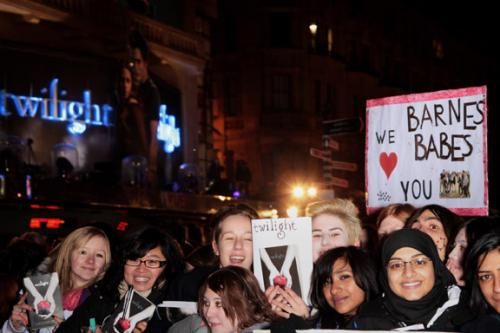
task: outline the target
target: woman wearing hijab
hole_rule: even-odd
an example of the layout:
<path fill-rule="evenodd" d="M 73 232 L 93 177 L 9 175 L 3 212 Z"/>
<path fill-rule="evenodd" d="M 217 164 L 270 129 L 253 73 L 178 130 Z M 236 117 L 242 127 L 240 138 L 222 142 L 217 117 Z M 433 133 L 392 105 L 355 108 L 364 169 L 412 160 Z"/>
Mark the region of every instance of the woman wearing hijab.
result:
<path fill-rule="evenodd" d="M 390 330 L 395 329 L 408 331 L 415 330 L 440 331 L 457 331 L 460 327 L 464 318 L 462 311 L 463 307 L 459 301 L 461 290 L 455 284 L 453 276 L 445 267 L 439 256 L 435 245 L 429 236 L 420 231 L 412 229 L 402 229 L 389 235 L 382 248 L 382 271 L 380 275 L 380 280 L 383 293 L 382 297 L 361 307 L 360 312 L 350 324 L 349 328 L 377 330 Z"/>

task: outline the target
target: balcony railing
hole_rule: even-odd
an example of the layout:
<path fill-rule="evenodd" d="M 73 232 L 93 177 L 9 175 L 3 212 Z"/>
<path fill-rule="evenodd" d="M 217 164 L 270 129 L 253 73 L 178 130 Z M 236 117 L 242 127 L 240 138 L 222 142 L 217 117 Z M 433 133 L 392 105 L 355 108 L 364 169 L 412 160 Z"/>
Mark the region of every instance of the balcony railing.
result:
<path fill-rule="evenodd" d="M 204 59 L 209 58 L 209 42 L 201 36 L 182 31 L 145 16 L 130 11 L 118 1 L 106 0 L 33 0 L 29 1 L 23 1 L 23 6 L 35 8 L 39 11 L 43 11 L 44 6 L 68 13 L 76 18 L 82 18 L 86 21 L 94 22 L 107 27 L 118 28 L 130 26 L 137 28 L 149 42 L 153 42 L 181 53 Z"/>
<path fill-rule="evenodd" d="M 177 51 L 197 57 L 205 59 L 209 58 L 209 45 L 208 41 L 199 36 L 188 33 L 165 25 L 147 17 L 134 13 L 130 13 L 134 25 L 146 39 Z"/>

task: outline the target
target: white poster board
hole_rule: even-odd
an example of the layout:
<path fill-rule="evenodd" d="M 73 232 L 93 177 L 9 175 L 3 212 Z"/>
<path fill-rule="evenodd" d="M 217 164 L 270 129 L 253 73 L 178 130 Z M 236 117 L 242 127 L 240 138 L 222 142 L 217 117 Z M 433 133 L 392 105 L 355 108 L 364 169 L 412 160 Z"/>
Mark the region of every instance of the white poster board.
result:
<path fill-rule="evenodd" d="M 366 121 L 366 158 L 365 162 L 367 203 L 367 209 L 369 213 L 393 203 L 410 203 L 418 207 L 428 204 L 440 204 L 461 215 L 488 215 L 487 136 L 487 101 L 486 86 L 476 87 L 367 100 Z"/>
<path fill-rule="evenodd" d="M 361 332 L 358 330 L 325 330 L 311 329 L 309 330 L 296 330 L 297 333 L 346 333 Z M 396 330 L 388 331 L 384 330 L 368 331 L 363 330 L 362 332 L 365 333 L 390 333 L 390 332 L 394 333 L 394 331 L 399 331 L 395 329 Z M 421 333 L 431 332 L 429 331 L 418 331 Z M 446 333 L 444 332 L 432 332 L 435 333 Z M 258 332 L 254 331 L 254 333 Z"/>
<path fill-rule="evenodd" d="M 278 284 L 285 285 L 293 290 L 308 304 L 310 304 L 308 299 L 309 295 L 310 283 L 313 265 L 312 260 L 312 230 L 310 217 L 301 217 L 297 218 L 261 219 L 252 220 L 253 248 L 253 263 L 254 273 L 258 280 L 261 288 L 265 290 L 270 286 Z"/>

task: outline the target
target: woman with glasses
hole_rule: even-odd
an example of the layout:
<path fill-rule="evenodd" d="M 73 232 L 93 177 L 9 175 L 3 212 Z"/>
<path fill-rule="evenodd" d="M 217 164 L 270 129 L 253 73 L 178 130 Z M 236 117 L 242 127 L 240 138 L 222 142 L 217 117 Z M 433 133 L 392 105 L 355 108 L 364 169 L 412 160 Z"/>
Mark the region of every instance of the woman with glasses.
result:
<path fill-rule="evenodd" d="M 350 324 L 349 328 L 368 330 L 390 330 L 394 329 L 403 330 L 452 331 L 458 331 L 467 316 L 463 317 L 464 308 L 459 300 L 461 291 L 455 284 L 453 276 L 446 268 L 440 258 L 435 245 L 429 236 L 420 231 L 412 229 L 402 229 L 389 235 L 383 245 L 381 259 L 383 267 L 380 277 L 383 294 L 381 298 L 362 306 L 359 313 Z"/>
<path fill-rule="evenodd" d="M 182 270 L 182 261 L 178 245 L 166 233 L 159 229 L 151 227 L 147 227 L 128 236 L 123 243 L 120 258 L 110 269 L 101 286 L 98 293 L 92 295 L 82 306 L 77 309 L 71 318 L 60 326 L 57 332 L 79 332 L 82 327 L 87 327 L 92 317 L 98 325 L 103 325 L 120 303 L 124 301 L 129 290 L 133 288 L 140 295 L 147 298 L 154 304 L 158 304 L 166 298 L 167 285 L 174 275 Z M 134 329 L 134 333 L 160 331 L 165 332 L 171 324 L 166 318 L 161 318 L 157 310 L 149 322 L 139 322 Z"/>

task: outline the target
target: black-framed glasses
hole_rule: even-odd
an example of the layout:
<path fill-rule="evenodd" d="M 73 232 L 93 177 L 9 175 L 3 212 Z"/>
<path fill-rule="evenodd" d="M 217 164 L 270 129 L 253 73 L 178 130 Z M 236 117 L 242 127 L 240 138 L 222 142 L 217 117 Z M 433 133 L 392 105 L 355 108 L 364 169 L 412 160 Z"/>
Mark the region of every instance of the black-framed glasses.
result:
<path fill-rule="evenodd" d="M 125 264 L 129 266 L 137 267 L 141 265 L 142 263 L 148 268 L 158 268 L 162 267 L 166 265 L 167 261 L 163 261 L 159 260 L 151 259 L 142 260 L 138 259 L 128 259 Z"/>
<path fill-rule="evenodd" d="M 387 268 L 391 271 L 397 272 L 401 272 L 405 269 L 406 265 L 406 264 L 410 264 L 413 270 L 414 269 L 418 269 L 426 267 L 431 261 L 431 259 L 426 257 L 418 257 L 412 259 L 408 261 L 397 259 L 390 260 L 388 264 L 387 263 Z"/>

